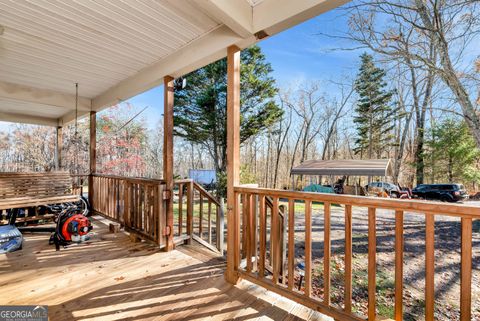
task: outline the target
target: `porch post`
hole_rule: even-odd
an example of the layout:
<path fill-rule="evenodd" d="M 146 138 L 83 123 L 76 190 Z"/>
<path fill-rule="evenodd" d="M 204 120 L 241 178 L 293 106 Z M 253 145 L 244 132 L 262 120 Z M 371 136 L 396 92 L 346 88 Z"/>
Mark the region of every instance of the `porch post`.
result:
<path fill-rule="evenodd" d="M 227 281 L 234 284 L 238 281 L 237 269 L 239 264 L 239 234 L 240 224 L 238 216 L 238 198 L 235 197 L 234 186 L 239 185 L 240 153 L 240 49 L 236 46 L 230 46 L 227 50 L 227 268 L 225 276 Z"/>
<path fill-rule="evenodd" d="M 173 174 L 173 117 L 174 95 L 174 78 L 170 76 L 164 76 L 164 135 L 163 158 L 163 178 L 165 182 L 167 194 L 170 194 L 166 202 L 166 225 L 165 236 L 167 237 L 165 250 L 170 251 L 174 249 L 173 238 L 173 189 L 174 185 Z"/>
<path fill-rule="evenodd" d="M 93 176 L 96 172 L 96 111 L 90 111 L 90 133 L 89 156 L 89 168 L 88 191 L 88 200 L 93 210 L 95 205 L 93 201 L 94 197 Z"/>
<path fill-rule="evenodd" d="M 56 132 L 55 151 L 55 170 L 60 170 L 62 161 L 61 160 L 61 152 L 63 144 L 63 130 L 61 126 L 59 126 L 56 128 Z"/>

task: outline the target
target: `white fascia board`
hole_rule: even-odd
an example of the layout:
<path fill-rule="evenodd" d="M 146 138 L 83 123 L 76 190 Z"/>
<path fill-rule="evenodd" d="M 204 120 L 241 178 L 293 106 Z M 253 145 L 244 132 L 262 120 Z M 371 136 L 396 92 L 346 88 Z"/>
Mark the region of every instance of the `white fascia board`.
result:
<path fill-rule="evenodd" d="M 265 31 L 269 35 L 273 35 L 303 22 L 344 4 L 350 2 L 350 0 L 265 0 L 253 7 L 253 32 Z"/>
<path fill-rule="evenodd" d="M 71 110 L 75 110 L 75 95 L 61 93 L 49 90 L 36 88 L 0 81 L 0 97 L 9 100 L 45 105 Z M 90 111 L 91 107 L 91 101 L 89 98 L 79 97 L 78 104 L 78 110 Z"/>
<path fill-rule="evenodd" d="M 18 123 L 33 124 L 37 125 L 50 126 L 54 127 L 58 126 L 58 122 L 57 119 L 27 115 L 10 113 L 0 112 L 0 120 L 2 121 Z"/>

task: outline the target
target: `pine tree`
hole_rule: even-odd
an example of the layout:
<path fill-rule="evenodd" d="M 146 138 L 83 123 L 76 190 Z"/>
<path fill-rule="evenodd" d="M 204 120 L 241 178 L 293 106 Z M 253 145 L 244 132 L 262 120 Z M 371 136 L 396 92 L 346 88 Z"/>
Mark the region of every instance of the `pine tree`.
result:
<path fill-rule="evenodd" d="M 477 165 L 480 158 L 480 150 L 476 147 L 476 143 L 474 138 L 465 122 L 453 119 L 446 119 L 433 127 L 426 143 L 428 148 L 426 152 L 426 158 L 429 162 L 428 170 L 431 174 L 431 179 L 432 183 L 443 183 L 448 182 L 453 183 L 480 182 L 480 171 Z"/>
<path fill-rule="evenodd" d="M 175 135 L 182 137 L 188 141 L 206 147 L 215 164 L 219 182 L 223 182 L 226 169 L 226 122 L 227 62 L 225 58 L 186 75 L 187 83 L 186 88 L 175 91 L 174 120 Z M 275 103 L 274 98 L 277 92 L 275 81 L 271 76 L 272 68 L 258 46 L 252 46 L 241 51 L 241 108 L 241 118 L 240 139 L 242 143 L 249 138 L 260 133 L 281 119 L 284 111 Z"/>
<path fill-rule="evenodd" d="M 384 80 L 386 74 L 384 70 L 375 66 L 372 55 L 365 53 L 360 56 L 361 60 L 361 64 L 357 78 L 355 82 L 355 89 L 359 97 L 357 105 L 355 109 L 356 114 L 354 118 L 358 136 L 355 142 L 354 152 L 363 158 L 365 155 L 370 159 L 374 157 L 381 158 L 385 149 L 393 144 L 393 138 L 392 131 L 395 125 L 394 117 L 397 113 L 397 108 L 393 108 L 391 102 L 394 91 L 386 89 L 387 85 Z"/>

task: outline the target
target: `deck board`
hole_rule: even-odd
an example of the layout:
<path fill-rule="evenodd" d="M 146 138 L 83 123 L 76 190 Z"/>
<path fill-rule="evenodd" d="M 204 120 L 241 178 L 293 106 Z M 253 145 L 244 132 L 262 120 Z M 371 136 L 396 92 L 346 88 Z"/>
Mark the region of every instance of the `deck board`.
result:
<path fill-rule="evenodd" d="M 225 261 L 198 245 L 182 246 L 171 252 L 166 253 L 147 243 L 132 243 L 125 233 L 111 234 L 98 216 L 94 221 L 94 235 L 90 241 L 79 245 L 73 245 L 56 253 L 54 245 L 48 245 L 49 234 L 25 234 L 24 250 L 0 256 L 0 305 L 47 304 L 51 320 L 234 320 L 330 320 L 321 315 L 246 281 L 242 281 L 235 287 L 224 281 Z"/>

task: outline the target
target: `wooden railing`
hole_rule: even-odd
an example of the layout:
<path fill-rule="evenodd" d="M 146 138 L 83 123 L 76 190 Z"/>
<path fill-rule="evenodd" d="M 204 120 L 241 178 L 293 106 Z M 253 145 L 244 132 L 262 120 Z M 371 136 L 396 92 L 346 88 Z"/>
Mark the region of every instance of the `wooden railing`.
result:
<path fill-rule="evenodd" d="M 202 186 L 191 180 L 179 180 L 175 182 L 175 192 L 177 197 L 174 197 L 174 204 L 177 204 L 177 210 L 174 216 L 175 235 L 174 242 L 179 243 L 193 239 L 207 247 L 222 254 L 225 250 L 224 243 L 224 213 L 222 204 L 212 194 L 205 190 Z"/>
<path fill-rule="evenodd" d="M 124 225 L 126 230 L 133 232 L 142 237 L 155 242 L 161 246 L 165 246 L 165 231 L 166 223 L 163 206 L 164 206 L 164 195 L 165 185 L 162 180 L 131 178 L 107 175 L 99 175 L 95 174 L 93 178 L 93 201 L 91 205 L 94 211 L 108 218 L 118 222 Z"/>
<path fill-rule="evenodd" d="M 459 303 L 461 320 L 471 320 L 472 244 L 472 220 L 480 218 L 480 208 L 471 206 L 411 200 L 399 200 L 300 192 L 294 192 L 246 187 L 235 187 L 235 198 L 241 203 L 241 207 L 236 209 L 236 216 L 240 224 L 230 224 L 240 228 L 228 232 L 233 233 L 236 241 L 234 267 L 239 276 L 332 317 L 337 320 L 376 320 L 377 252 L 377 227 L 376 214 L 378 209 L 392 211 L 395 222 L 395 240 L 394 257 L 395 281 L 394 320 L 403 320 L 404 238 L 404 212 L 425 216 L 425 320 L 429 321 L 434 320 L 435 286 L 434 224 L 436 215 L 459 217 L 461 221 L 461 262 Z M 352 213 L 352 207 L 368 208 L 368 247 L 367 260 L 368 298 L 366 315 L 358 315 L 352 311 Z M 331 208 L 332 204 L 343 206 L 345 237 L 344 260 L 343 307 L 333 306 L 331 302 Z M 323 298 L 313 295 L 312 272 L 314 268 L 312 264 L 312 203 L 322 203 L 320 216 L 323 220 L 323 251 L 323 282 L 322 286 Z M 297 268 L 295 229 L 296 219 L 303 219 L 305 230 L 300 232 L 304 237 L 304 254 L 301 258 L 304 264 L 304 271 Z M 287 256 L 283 255 L 279 218 L 280 203 L 285 204 L 288 211 L 287 220 L 288 227 Z M 296 284 L 300 273 L 304 273 L 304 287 L 298 290 Z M 271 220 L 268 225 L 267 197 L 272 199 Z M 286 264 L 286 278 L 282 276 L 282 268 Z M 300 214 L 295 212 L 296 208 L 304 207 Z M 273 271 L 266 269 L 270 265 Z"/>

